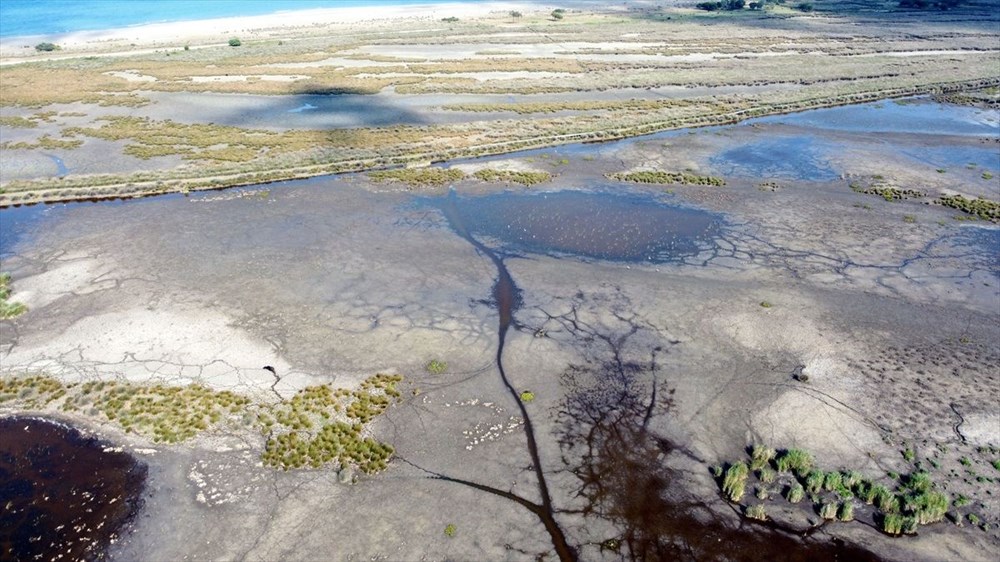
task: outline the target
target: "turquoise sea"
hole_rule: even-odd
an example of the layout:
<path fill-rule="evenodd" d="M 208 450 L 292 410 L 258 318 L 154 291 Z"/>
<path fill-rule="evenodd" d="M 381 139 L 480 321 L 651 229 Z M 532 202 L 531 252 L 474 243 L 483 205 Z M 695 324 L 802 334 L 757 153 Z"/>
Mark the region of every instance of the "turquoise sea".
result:
<path fill-rule="evenodd" d="M 0 37 L 53 34 L 77 31 L 117 28 L 152 23 L 266 14 L 307 9 L 368 6 L 408 5 L 449 2 L 474 3 L 478 0 L 0 0 Z"/>

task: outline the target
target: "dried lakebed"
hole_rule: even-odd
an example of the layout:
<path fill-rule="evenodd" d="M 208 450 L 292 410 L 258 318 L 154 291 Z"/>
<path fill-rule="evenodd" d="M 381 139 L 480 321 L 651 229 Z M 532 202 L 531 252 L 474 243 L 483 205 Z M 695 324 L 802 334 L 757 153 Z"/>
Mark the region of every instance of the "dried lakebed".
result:
<path fill-rule="evenodd" d="M 980 114 L 978 130 L 844 130 L 806 113 L 727 127 L 451 163 L 469 175 L 439 188 L 420 188 L 353 175 L 137 201 L 7 209 L 0 224 L 4 270 L 12 272 L 13 299 L 27 304 L 28 312 L 0 325 L 0 362 L 5 382 L 42 372 L 60 380 L 67 395 L 44 402 L 36 391 L 3 396 L 4 413 L 48 415 L 93 428 L 149 467 L 143 507 L 127 539 L 108 546 L 112 559 L 206 557 L 255 559 L 388 558 L 524 559 L 541 555 L 569 559 L 992 559 L 998 551 L 997 454 L 999 232 L 989 223 L 932 202 L 943 192 L 996 198 L 997 180 L 982 179 L 997 163 L 978 159 L 974 151 L 996 145 L 996 127 Z M 776 486 L 730 504 L 710 468 L 739 457 L 754 443 L 811 450 L 822 470 L 854 470 L 871 479 L 926 470 L 950 501 L 949 518 L 899 540 L 882 533 L 858 497 L 854 522 L 827 522 L 810 500 L 791 505 Z M 120 419 L 146 390 L 119 404 L 111 389 L 85 406 L 75 393 L 98 380 L 126 390 L 201 384 L 200 396 L 245 396 L 218 419 L 179 443 L 157 442 L 136 413 L 127 433 Z M 388 467 L 344 472 L 318 448 L 320 468 L 274 469 L 268 442 L 280 442 L 291 464 L 299 457 L 267 420 L 320 447 L 331 443 L 318 428 L 342 419 L 365 419 L 356 436 L 392 446 Z M 738 149 L 776 142 L 784 136 L 811 138 L 809 164 L 834 172 L 817 178 L 768 166 L 739 173 L 780 152 Z M 470 172 L 484 168 L 548 171 L 554 178 L 530 189 L 478 180 Z M 640 184 L 607 177 L 643 169 L 723 179 L 726 185 Z M 376 372 L 401 375 L 397 397 L 374 410 L 366 389 Z M 854 111 L 965 112 L 948 106 L 882 105 Z M 862 192 L 872 184 L 925 194 L 893 201 Z M 962 165 L 941 173 L 930 149 L 958 151 Z M 341 410 L 323 405 L 324 385 L 351 403 Z M 762 523 L 743 516 L 759 503 L 767 514 Z"/>

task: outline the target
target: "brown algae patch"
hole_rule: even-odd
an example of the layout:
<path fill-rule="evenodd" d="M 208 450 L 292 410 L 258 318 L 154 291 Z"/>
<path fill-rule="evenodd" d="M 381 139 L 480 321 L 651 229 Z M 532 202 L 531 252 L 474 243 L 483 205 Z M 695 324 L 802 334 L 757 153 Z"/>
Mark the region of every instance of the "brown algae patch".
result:
<path fill-rule="evenodd" d="M 129 455 L 110 447 L 105 443 L 69 427 L 40 419 L 18 417 L 0 418 L 0 496 L 5 503 L 0 520 L 0 551 L 2 560 L 32 560 L 43 559 L 95 560 L 104 558 L 107 545 L 114 541 L 142 507 L 147 467 Z"/>

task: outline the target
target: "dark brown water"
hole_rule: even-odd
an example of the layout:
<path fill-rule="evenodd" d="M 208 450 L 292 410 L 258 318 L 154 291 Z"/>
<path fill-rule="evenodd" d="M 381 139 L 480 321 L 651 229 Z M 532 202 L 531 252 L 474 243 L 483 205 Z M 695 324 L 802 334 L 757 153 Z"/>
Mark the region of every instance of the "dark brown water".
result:
<path fill-rule="evenodd" d="M 147 467 L 126 453 L 110 451 L 108 444 L 66 426 L 35 418 L 12 417 L 0 419 L 0 561 L 53 560 L 100 560 L 105 558 L 107 545 L 122 533 L 141 507 Z"/>

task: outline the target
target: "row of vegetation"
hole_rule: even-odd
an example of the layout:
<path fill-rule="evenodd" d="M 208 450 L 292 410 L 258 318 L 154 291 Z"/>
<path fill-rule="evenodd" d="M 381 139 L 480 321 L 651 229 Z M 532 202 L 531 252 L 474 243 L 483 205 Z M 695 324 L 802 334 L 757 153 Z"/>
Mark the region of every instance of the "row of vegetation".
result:
<path fill-rule="evenodd" d="M 367 177 L 376 182 L 396 182 L 403 183 L 411 187 L 441 187 L 466 178 L 466 174 L 458 168 L 423 167 L 369 172 Z M 476 179 L 492 183 L 513 183 L 529 186 L 549 181 L 552 177 L 550 173 L 542 171 L 530 171 L 500 170 L 488 168 L 477 170 L 473 175 Z"/>
<path fill-rule="evenodd" d="M 960 210 L 968 214 L 973 215 L 981 219 L 996 222 L 1000 222 L 1000 203 L 985 198 L 968 199 L 960 195 L 954 195 L 950 196 L 941 196 L 937 201 L 942 205 Z"/>
<path fill-rule="evenodd" d="M 462 180 L 465 176 L 464 172 L 455 168 L 425 167 L 423 168 L 410 168 L 370 172 L 368 176 L 371 180 L 379 183 L 392 182 L 403 183 L 411 187 L 442 187 L 451 183 Z"/>
<path fill-rule="evenodd" d="M 961 195 L 942 195 L 935 202 L 941 205 L 960 210 L 979 219 L 995 222 L 1000 222 L 1000 203 L 983 198 L 968 199 Z M 879 196 L 889 202 L 925 197 L 927 193 L 913 189 L 903 189 L 889 185 L 879 176 L 875 176 L 871 182 L 865 185 L 858 181 L 851 181 L 850 186 L 853 191 L 860 193 Z M 988 180 L 992 178 L 992 174 L 984 172 L 983 177 Z M 943 173 L 943 169 L 938 171 Z"/>
<path fill-rule="evenodd" d="M 583 121 L 562 119 L 532 120 L 529 132 L 516 126 L 497 129 L 493 123 L 471 123 L 458 126 L 398 127 L 329 131 L 254 131 L 217 125 L 188 125 L 132 118 L 113 118 L 97 129 L 73 129 L 69 132 L 132 141 L 131 154 L 153 154 L 160 150 L 210 163 L 211 167 L 176 168 L 168 171 L 145 171 L 127 175 L 115 174 L 71 176 L 61 179 L 17 180 L 6 182 L 0 192 L 0 207 L 43 201 L 147 196 L 163 193 L 254 184 L 431 161 L 490 155 L 576 142 L 605 141 L 683 127 L 729 124 L 753 117 L 819 107 L 826 107 L 936 91 L 951 91 L 1000 83 L 998 79 L 877 90 L 802 99 L 800 91 L 784 102 L 785 94 L 777 93 L 768 103 L 746 102 L 722 108 L 710 100 L 677 113 L 633 112 L 626 118 L 619 116 Z"/>
<path fill-rule="evenodd" d="M 11 275 L 8 273 L 0 273 L 0 320 L 5 319 L 10 319 L 18 316 L 27 311 L 27 307 L 23 303 L 11 301 L 10 298 L 12 289 L 11 284 Z"/>
<path fill-rule="evenodd" d="M 906 475 L 890 475 L 874 480 L 856 471 L 825 471 L 817 467 L 813 455 L 802 449 L 777 450 L 763 445 L 753 445 L 748 458 L 712 468 L 725 498 L 734 503 L 742 503 L 748 488 L 754 486 L 754 497 L 762 501 L 778 496 L 793 504 L 798 504 L 807 499 L 815 511 L 825 520 L 851 521 L 855 519 L 855 510 L 865 508 L 872 510 L 872 517 L 881 530 L 892 535 L 916 533 L 918 527 L 940 521 L 945 517 L 950 504 L 949 499 L 932 480 L 928 471 L 918 470 Z M 765 503 L 744 506 L 744 513 L 749 518 L 763 520 L 767 518 Z"/>
<path fill-rule="evenodd" d="M 726 186 L 725 180 L 721 178 L 710 176 L 701 176 L 685 172 L 671 172 L 655 170 L 649 171 L 621 172 L 608 175 L 611 179 L 636 183 L 651 184 L 660 184 L 664 185 L 677 184 L 720 186 Z"/>
<path fill-rule="evenodd" d="M 898 188 L 887 184 L 877 178 L 874 182 L 867 186 L 863 186 L 857 181 L 851 182 L 850 186 L 853 191 L 860 193 L 879 196 L 889 202 L 922 197 L 926 194 L 918 190 Z"/>
<path fill-rule="evenodd" d="M 755 1 L 747 3 L 745 0 L 725 0 L 723 1 L 705 1 L 697 3 L 696 7 L 701 10 L 708 11 L 735 11 L 742 10 L 747 7 L 752 10 L 760 10 L 764 9 L 766 5 L 766 1 Z M 803 11 L 811 11 L 811 4 L 810 3 L 810 10 Z"/>
<path fill-rule="evenodd" d="M 440 107 L 445 110 L 475 113 L 496 112 L 513 112 L 519 114 L 554 113 L 561 111 L 644 111 L 670 108 L 685 107 L 693 105 L 692 100 L 680 99 L 633 99 L 629 100 L 581 100 L 575 101 L 507 103 L 472 103 L 448 104 Z"/>
<path fill-rule="evenodd" d="M 78 148 L 83 145 L 83 140 L 77 139 L 69 140 L 54 138 L 49 135 L 42 135 L 35 143 L 23 142 L 10 142 L 8 141 L 0 143 L 0 150 L 28 150 L 40 148 L 50 150 L 70 150 Z"/>
<path fill-rule="evenodd" d="M 330 466 L 356 468 L 366 473 L 374 473 L 386 468 L 394 449 L 366 435 L 365 427 L 401 397 L 397 387 L 403 378 L 399 375 L 377 374 L 367 379 L 355 390 L 335 389 L 328 385 L 306 387 L 289 399 L 274 403 L 259 402 L 229 391 L 212 390 L 201 385 L 175 386 L 159 384 L 143 385 L 117 381 L 92 381 L 80 383 L 63 383 L 54 378 L 42 375 L 0 378 L 0 404 L 17 406 L 22 409 L 56 409 L 114 423 L 127 432 L 139 434 L 159 443 L 178 443 L 210 430 L 223 427 L 256 429 L 268 438 L 261 456 L 266 465 L 284 469 Z"/>
<path fill-rule="evenodd" d="M 499 170 L 486 168 L 476 171 L 473 175 L 480 180 L 492 183 L 514 183 L 526 186 L 531 186 L 549 181 L 553 177 L 550 173 L 542 171 Z"/>

